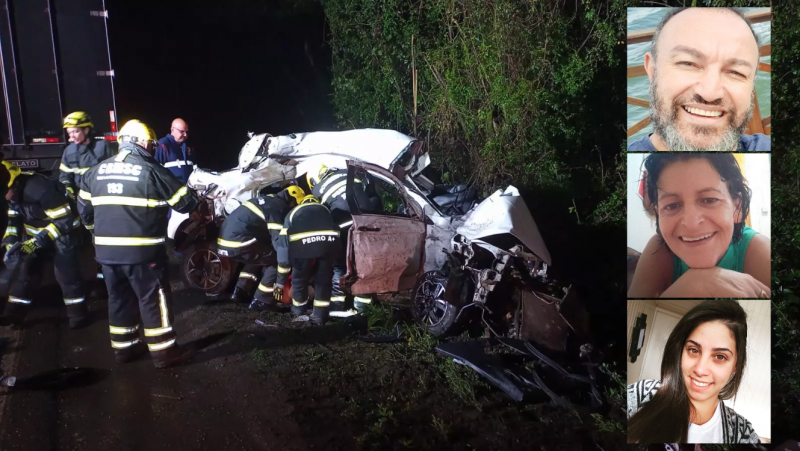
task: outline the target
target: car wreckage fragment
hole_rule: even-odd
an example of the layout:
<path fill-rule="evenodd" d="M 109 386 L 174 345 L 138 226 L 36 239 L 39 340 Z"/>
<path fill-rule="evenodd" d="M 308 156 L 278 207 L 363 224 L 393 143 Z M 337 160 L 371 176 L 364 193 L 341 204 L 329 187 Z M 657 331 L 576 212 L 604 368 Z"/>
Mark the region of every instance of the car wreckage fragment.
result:
<path fill-rule="evenodd" d="M 596 387 L 595 381 L 590 377 L 571 373 L 537 349 L 528 341 L 512 339 L 491 338 L 477 341 L 444 343 L 437 346 L 435 350 L 442 355 L 452 358 L 455 362 L 469 367 L 477 372 L 515 401 L 521 402 L 529 395 L 539 392 L 546 394 L 555 404 L 585 412 L 598 410 L 603 404 L 603 399 Z M 536 365 L 510 364 L 503 359 L 501 354 L 487 354 L 485 349 L 498 345 L 502 345 L 511 350 L 517 355 L 536 360 L 543 367 L 537 370 Z M 548 371 L 560 377 L 561 381 L 558 391 L 568 391 L 573 392 L 582 390 L 584 395 L 584 403 L 578 404 L 562 397 L 543 380 L 541 375 Z"/>

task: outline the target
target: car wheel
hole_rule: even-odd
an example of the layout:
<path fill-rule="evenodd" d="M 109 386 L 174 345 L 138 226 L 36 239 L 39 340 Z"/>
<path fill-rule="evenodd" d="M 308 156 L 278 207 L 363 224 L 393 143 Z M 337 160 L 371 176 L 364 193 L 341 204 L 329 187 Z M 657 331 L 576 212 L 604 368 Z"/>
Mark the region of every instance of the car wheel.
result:
<path fill-rule="evenodd" d="M 217 295 L 227 290 L 233 278 L 236 265 L 228 258 L 219 255 L 215 245 L 209 242 L 202 242 L 191 245 L 183 253 L 181 267 L 184 278 L 188 285 L 193 288 L 201 290 L 208 294 Z"/>
<path fill-rule="evenodd" d="M 444 295 L 447 284 L 447 277 L 440 271 L 428 271 L 418 281 L 414 289 L 412 299 L 412 315 L 415 321 L 429 333 L 435 336 L 443 336 L 455 330 L 459 307 L 447 302 Z"/>

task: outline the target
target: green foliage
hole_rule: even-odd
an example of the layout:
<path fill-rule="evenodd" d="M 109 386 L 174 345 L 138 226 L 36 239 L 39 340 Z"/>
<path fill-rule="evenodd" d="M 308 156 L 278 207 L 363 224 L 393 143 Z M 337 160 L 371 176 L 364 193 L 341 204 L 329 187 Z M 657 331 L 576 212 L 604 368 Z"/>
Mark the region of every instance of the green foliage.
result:
<path fill-rule="evenodd" d="M 800 33 L 800 22 L 796 21 L 797 7 L 784 3 L 776 4 L 773 10 L 772 35 L 773 43 L 772 50 L 773 72 L 777 81 L 772 87 L 773 128 L 780 133 L 774 136 L 772 150 L 772 290 L 774 315 L 773 334 L 773 405 L 781 412 L 775 414 L 776 422 L 773 426 L 773 441 L 795 437 L 789 430 L 800 418 L 800 353 L 797 346 L 800 305 L 799 289 L 800 283 L 800 220 L 800 124 L 800 113 L 796 107 L 800 102 L 800 43 L 797 37 Z"/>
<path fill-rule="evenodd" d="M 453 182 L 475 181 L 486 193 L 508 182 L 528 191 L 554 187 L 567 193 L 560 199 L 565 213 L 571 204 L 566 199 L 579 198 L 577 215 L 593 222 L 623 224 L 624 179 L 617 177 L 613 168 L 622 160 L 617 149 L 623 138 L 622 117 L 611 112 L 624 110 L 621 95 L 608 96 L 610 68 L 619 65 L 624 50 L 625 2 L 617 0 L 602 3 L 523 0 L 440 0 L 411 1 L 403 0 L 321 0 L 330 26 L 333 55 L 333 101 L 339 122 L 346 127 L 383 127 L 397 129 L 426 140 L 436 167 Z M 417 71 L 417 99 L 414 98 L 413 70 Z"/>

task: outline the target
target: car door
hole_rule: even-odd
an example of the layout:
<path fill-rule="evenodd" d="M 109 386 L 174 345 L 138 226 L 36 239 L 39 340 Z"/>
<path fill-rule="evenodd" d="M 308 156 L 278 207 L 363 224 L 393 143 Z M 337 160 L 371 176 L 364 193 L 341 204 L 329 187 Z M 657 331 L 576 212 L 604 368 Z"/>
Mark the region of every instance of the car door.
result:
<path fill-rule="evenodd" d="M 347 268 L 343 287 L 353 295 L 395 292 L 412 289 L 424 269 L 425 254 L 426 222 L 423 209 L 412 200 L 401 181 L 390 172 L 376 165 L 348 160 L 347 197 L 353 221 L 348 237 Z M 365 206 L 363 196 L 355 196 L 356 183 L 369 183 L 370 199 Z"/>

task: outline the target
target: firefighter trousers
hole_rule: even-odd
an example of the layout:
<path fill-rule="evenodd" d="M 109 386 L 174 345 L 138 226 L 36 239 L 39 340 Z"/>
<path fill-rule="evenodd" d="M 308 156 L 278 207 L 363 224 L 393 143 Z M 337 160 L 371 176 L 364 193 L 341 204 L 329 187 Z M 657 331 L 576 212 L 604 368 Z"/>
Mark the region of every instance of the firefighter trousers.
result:
<path fill-rule="evenodd" d="M 292 312 L 296 317 L 302 314 L 308 309 L 309 288 L 310 277 L 314 274 L 314 296 L 312 316 L 314 322 L 321 323 L 327 322 L 329 314 L 332 285 L 333 257 L 323 257 L 315 259 L 302 259 L 298 258 L 292 259 Z M 313 272 L 316 265 L 316 274 Z"/>
<path fill-rule="evenodd" d="M 123 355 L 136 352 L 136 348 L 140 342 L 140 321 L 144 331 L 144 339 L 154 360 L 166 360 L 172 357 L 172 353 L 176 351 L 176 334 L 173 327 L 172 299 L 168 276 L 168 262 L 156 262 L 136 265 L 103 265 L 103 274 L 109 294 L 108 308 L 111 344 L 116 354 Z"/>
<path fill-rule="evenodd" d="M 63 301 L 67 309 L 67 313 L 70 318 L 80 319 L 88 317 L 88 313 L 80 271 L 80 254 L 81 241 L 79 235 L 75 232 L 59 238 L 49 247 L 38 249 L 33 253 L 28 255 L 18 252 L 7 260 L 4 268 L 0 274 L 0 285 L 8 294 L 8 315 L 16 321 L 24 319 L 32 304 L 33 295 L 41 286 L 44 267 L 48 260 L 48 256 L 52 255 L 54 268 L 54 275 L 62 291 Z"/>
<path fill-rule="evenodd" d="M 249 295 L 254 291 L 250 288 L 258 283 L 254 298 L 261 302 L 269 304 L 275 304 L 275 300 L 273 296 L 274 287 L 277 277 L 277 262 L 275 253 L 272 247 L 260 243 L 252 249 L 248 249 L 231 258 L 237 261 L 245 264 L 239 276 L 236 287 L 242 290 Z"/>

